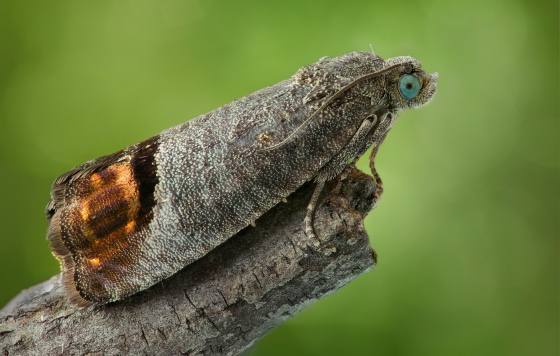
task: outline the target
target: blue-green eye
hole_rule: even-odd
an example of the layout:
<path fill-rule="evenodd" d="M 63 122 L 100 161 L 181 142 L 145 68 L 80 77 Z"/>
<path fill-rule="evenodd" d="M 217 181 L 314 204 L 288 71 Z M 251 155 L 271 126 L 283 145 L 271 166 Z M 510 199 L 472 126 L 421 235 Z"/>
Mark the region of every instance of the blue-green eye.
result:
<path fill-rule="evenodd" d="M 420 80 L 416 76 L 409 74 L 405 74 L 400 77 L 399 82 L 399 90 L 401 94 L 405 99 L 410 100 L 417 96 L 422 86 Z"/>

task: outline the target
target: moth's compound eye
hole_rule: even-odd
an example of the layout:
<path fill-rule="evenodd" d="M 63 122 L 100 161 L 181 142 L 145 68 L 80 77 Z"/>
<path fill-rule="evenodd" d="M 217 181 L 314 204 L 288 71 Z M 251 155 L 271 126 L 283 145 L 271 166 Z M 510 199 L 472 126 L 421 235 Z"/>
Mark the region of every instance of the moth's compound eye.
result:
<path fill-rule="evenodd" d="M 405 99 L 410 100 L 416 97 L 421 89 L 422 85 L 420 81 L 416 76 L 409 74 L 405 74 L 400 77 L 399 82 L 399 90 L 401 94 Z"/>

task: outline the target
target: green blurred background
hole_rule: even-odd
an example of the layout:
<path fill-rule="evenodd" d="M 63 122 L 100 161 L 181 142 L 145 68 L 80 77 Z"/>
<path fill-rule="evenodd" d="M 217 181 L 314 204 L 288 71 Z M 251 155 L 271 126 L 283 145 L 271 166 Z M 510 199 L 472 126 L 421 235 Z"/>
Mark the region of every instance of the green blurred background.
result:
<path fill-rule="evenodd" d="M 500 0 L 446 1 L 242 1 L 0 1 L 0 271 L 0 304 L 4 304 L 19 291 L 56 273 L 59 269 L 47 246 L 43 210 L 48 199 L 50 183 L 58 175 L 81 162 L 114 151 L 255 90 L 286 78 L 301 66 L 325 56 L 356 50 L 369 51 L 370 43 L 380 56 L 412 55 L 420 59 L 427 70 L 440 72 L 439 93 L 428 107 L 403 113 L 381 150 L 377 165 L 386 185 L 380 206 L 366 220 L 367 229 L 380 256 L 378 267 L 336 293 L 320 301 L 270 333 L 252 349 L 251 355 L 374 355 L 552 355 L 558 353 L 559 325 L 559 126 L 559 1 Z M 366 170 L 365 158 L 359 164 Z"/>

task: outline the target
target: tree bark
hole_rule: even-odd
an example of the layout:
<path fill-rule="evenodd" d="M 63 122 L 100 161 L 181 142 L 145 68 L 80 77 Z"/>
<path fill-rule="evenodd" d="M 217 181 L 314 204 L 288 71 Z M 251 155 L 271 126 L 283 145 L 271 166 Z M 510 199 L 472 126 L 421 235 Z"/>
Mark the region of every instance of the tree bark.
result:
<path fill-rule="evenodd" d="M 320 248 L 307 247 L 303 226 L 306 206 L 314 185 L 308 184 L 259 219 L 254 227 L 247 228 L 200 260 L 188 266 L 174 276 L 145 291 L 120 302 L 107 305 L 78 309 L 66 301 L 58 275 L 42 283 L 23 291 L 0 311 L 0 349 L 4 355 L 35 354 L 39 355 L 68 354 L 97 354 L 101 355 L 134 354 L 221 354 L 236 355 L 245 350 L 269 330 L 312 302 L 341 287 L 375 264 L 375 256 L 363 227 L 363 218 L 374 205 L 375 182 L 370 177 L 353 168 L 345 179 L 338 179 L 327 185 L 315 216 L 315 229 L 321 240 Z"/>

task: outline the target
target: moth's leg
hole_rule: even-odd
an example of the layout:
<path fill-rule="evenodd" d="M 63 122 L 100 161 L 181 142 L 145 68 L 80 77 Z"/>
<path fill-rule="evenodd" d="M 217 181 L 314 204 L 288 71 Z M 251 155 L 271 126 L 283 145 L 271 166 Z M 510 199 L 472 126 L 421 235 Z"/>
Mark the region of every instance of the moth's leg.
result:
<path fill-rule="evenodd" d="M 375 158 L 378 152 L 379 148 L 381 144 L 384 140 L 387 134 L 395 119 L 395 115 L 387 111 L 382 117 L 380 122 L 380 126 L 376 132 L 372 135 L 368 144 L 372 146 L 372 150 L 369 157 L 369 166 L 375 181 L 374 204 L 374 208 L 383 192 L 383 184 L 382 180 L 375 167 Z"/>
<path fill-rule="evenodd" d="M 372 209 L 377 205 L 377 203 L 383 192 L 383 184 L 382 180 L 375 167 L 373 158 L 375 156 L 373 152 L 370 155 L 370 159 L 369 164 L 373 177 L 375 181 L 374 202 Z"/>
<path fill-rule="evenodd" d="M 361 125 L 346 146 L 320 170 L 316 178 L 316 181 L 328 181 L 335 178 L 341 174 L 347 166 L 353 163 L 368 149 L 368 140 L 377 121 L 377 117 L 374 115 L 363 121 Z"/>
<path fill-rule="evenodd" d="M 367 148 L 368 137 L 377 119 L 374 115 L 363 122 L 347 145 L 330 161 L 321 169 L 315 179 L 316 186 L 306 210 L 306 215 L 304 220 L 305 228 L 305 232 L 309 241 L 313 247 L 319 247 L 320 240 L 317 236 L 314 230 L 314 217 L 317 204 L 320 195 L 324 187 L 326 181 L 333 179 L 343 172 L 350 162 L 355 161 Z"/>
<path fill-rule="evenodd" d="M 317 181 L 315 188 L 306 209 L 306 215 L 304 219 L 305 233 L 309 241 L 314 247 L 318 247 L 320 245 L 320 241 L 315 233 L 314 228 L 314 217 L 317 203 L 320 195 L 325 185 L 325 181 Z"/>

